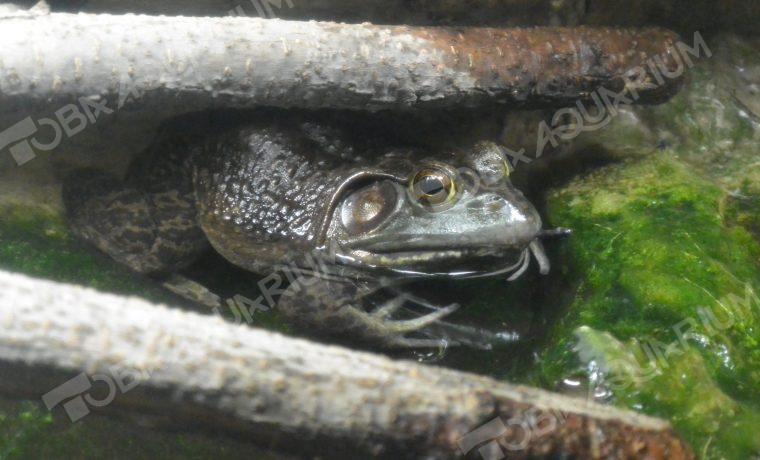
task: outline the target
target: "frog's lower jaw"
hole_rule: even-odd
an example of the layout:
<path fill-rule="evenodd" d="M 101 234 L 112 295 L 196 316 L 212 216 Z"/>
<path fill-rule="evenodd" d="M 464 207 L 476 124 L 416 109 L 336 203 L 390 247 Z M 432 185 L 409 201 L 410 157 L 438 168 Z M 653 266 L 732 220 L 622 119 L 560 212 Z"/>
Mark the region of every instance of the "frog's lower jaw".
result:
<path fill-rule="evenodd" d="M 530 264 L 531 256 L 536 259 L 540 274 L 545 275 L 550 272 L 551 264 L 542 243 L 543 239 L 565 238 L 573 234 L 570 229 L 560 227 L 538 231 L 536 237 L 526 243 L 518 250 L 511 246 L 501 247 L 493 245 L 469 248 L 427 248 L 421 247 L 413 250 L 376 252 L 363 248 L 350 248 L 333 247 L 330 257 L 333 262 L 367 273 L 392 274 L 396 276 L 415 278 L 424 277 L 455 278 L 480 278 L 506 275 L 508 281 L 514 281 L 524 274 Z M 473 268 L 473 263 L 481 268 Z"/>
<path fill-rule="evenodd" d="M 363 272 L 407 278 L 475 278 L 507 276 L 510 281 L 517 279 L 526 271 L 530 264 L 531 255 L 535 257 L 539 264 L 540 272 L 545 275 L 549 271 L 550 263 L 540 242 L 537 238 L 520 251 L 509 248 L 495 248 L 461 249 L 375 253 L 359 250 L 333 254 L 335 262 Z"/>

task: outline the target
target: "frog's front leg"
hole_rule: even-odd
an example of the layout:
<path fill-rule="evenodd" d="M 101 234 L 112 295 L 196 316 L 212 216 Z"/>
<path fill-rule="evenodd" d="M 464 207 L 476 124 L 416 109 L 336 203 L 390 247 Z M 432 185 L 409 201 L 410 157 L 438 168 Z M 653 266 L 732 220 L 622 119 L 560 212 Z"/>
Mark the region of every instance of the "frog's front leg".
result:
<path fill-rule="evenodd" d="M 337 280 L 308 276 L 300 276 L 289 287 L 281 297 L 277 305 L 278 309 L 298 325 L 308 329 L 316 329 L 320 332 L 328 335 L 357 337 L 387 347 L 436 347 L 445 346 L 446 342 L 445 338 L 437 338 L 424 334 L 425 328 L 434 324 L 457 309 L 457 304 L 440 307 L 424 315 L 407 319 L 392 319 L 395 314 L 410 300 L 405 294 L 400 294 L 376 305 L 371 306 L 368 297 L 377 291 L 377 287 L 367 283 L 348 280 Z M 409 337 L 415 333 L 421 333 L 424 337 Z"/>

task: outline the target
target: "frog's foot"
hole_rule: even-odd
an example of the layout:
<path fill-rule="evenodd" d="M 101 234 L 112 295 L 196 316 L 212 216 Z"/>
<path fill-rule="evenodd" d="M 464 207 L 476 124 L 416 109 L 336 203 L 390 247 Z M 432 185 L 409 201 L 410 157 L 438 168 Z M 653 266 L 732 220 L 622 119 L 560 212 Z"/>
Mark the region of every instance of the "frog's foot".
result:
<path fill-rule="evenodd" d="M 456 304 L 433 308 L 431 312 L 404 319 L 393 319 L 400 312 L 409 313 L 407 306 L 411 300 L 408 296 L 402 294 L 391 298 L 371 309 L 365 308 L 367 297 L 377 289 L 366 289 L 346 280 L 337 282 L 301 276 L 282 295 L 277 305 L 278 310 L 305 328 L 314 329 L 326 334 L 336 336 L 351 337 L 393 348 L 426 347 L 438 347 L 445 346 L 450 342 L 444 337 L 434 337 L 427 329 L 438 323 L 445 317 L 460 307 Z"/>
<path fill-rule="evenodd" d="M 190 302 L 206 307 L 211 311 L 218 313 L 223 306 L 220 297 L 212 292 L 209 288 L 201 284 L 182 275 L 176 274 L 172 274 L 163 280 L 162 286 L 174 294 Z"/>
<path fill-rule="evenodd" d="M 280 298 L 277 309 L 307 329 L 314 329 L 332 336 L 353 337 L 390 348 L 446 348 L 450 346 L 466 346 L 479 349 L 492 349 L 495 344 L 515 341 L 514 336 L 475 327 L 448 322 L 444 319 L 458 309 L 459 305 L 453 304 L 442 306 L 433 304 L 421 298 L 381 283 L 368 283 L 310 277 L 301 275 Z M 391 295 L 380 302 L 372 302 L 373 296 L 381 292 Z"/>
<path fill-rule="evenodd" d="M 406 334 L 413 333 L 424 333 L 426 328 L 440 322 L 444 318 L 455 311 L 460 307 L 456 303 L 441 307 L 434 307 L 432 312 L 410 319 L 396 320 L 390 319 L 393 314 L 403 308 L 411 300 L 406 294 L 401 294 L 383 303 L 369 314 L 363 313 L 368 316 L 366 320 L 368 330 L 382 339 L 384 344 L 391 347 L 444 347 L 448 344 L 446 338 L 417 338 L 407 337 Z"/>
<path fill-rule="evenodd" d="M 202 231 L 196 224 L 194 203 L 176 190 L 149 193 L 127 184 L 105 172 L 92 169 L 82 169 L 74 172 L 64 180 L 63 199 L 71 229 L 77 236 L 91 244 L 120 263 L 139 273 L 150 274 L 169 272 L 186 265 L 206 249 L 208 243 Z"/>
<path fill-rule="evenodd" d="M 516 332 L 494 331 L 472 326 L 459 324 L 441 320 L 429 325 L 421 332 L 431 337 L 438 337 L 437 341 L 450 346 L 466 346 L 479 349 L 490 350 L 497 344 L 507 344 L 519 340 L 519 336 Z M 422 298 L 409 293 L 404 292 L 399 289 L 391 287 L 389 291 L 397 296 L 402 296 L 407 301 L 403 309 L 414 315 L 421 315 L 420 311 L 438 311 L 440 306 L 433 304 Z"/>

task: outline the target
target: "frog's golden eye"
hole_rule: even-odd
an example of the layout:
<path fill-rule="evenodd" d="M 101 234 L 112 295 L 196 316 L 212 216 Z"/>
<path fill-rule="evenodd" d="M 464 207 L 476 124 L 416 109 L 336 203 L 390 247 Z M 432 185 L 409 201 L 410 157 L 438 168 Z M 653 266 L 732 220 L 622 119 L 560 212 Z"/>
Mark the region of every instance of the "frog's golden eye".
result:
<path fill-rule="evenodd" d="M 413 178 L 410 185 L 413 196 L 423 205 L 439 205 L 452 200 L 456 194 L 456 185 L 450 173 L 442 168 L 431 167 L 420 170 Z"/>

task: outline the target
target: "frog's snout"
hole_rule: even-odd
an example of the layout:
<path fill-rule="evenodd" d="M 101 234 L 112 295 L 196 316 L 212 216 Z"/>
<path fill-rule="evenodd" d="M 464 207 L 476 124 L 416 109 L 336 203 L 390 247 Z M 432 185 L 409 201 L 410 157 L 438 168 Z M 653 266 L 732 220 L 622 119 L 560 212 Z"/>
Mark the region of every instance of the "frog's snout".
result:
<path fill-rule="evenodd" d="M 478 223 L 474 227 L 475 231 L 471 238 L 494 245 L 505 247 L 524 248 L 537 238 L 542 229 L 542 221 L 537 211 L 527 199 L 526 200 L 518 190 L 502 190 L 504 191 L 483 193 L 471 200 L 467 206 L 467 213 L 477 217 L 473 219 Z"/>

